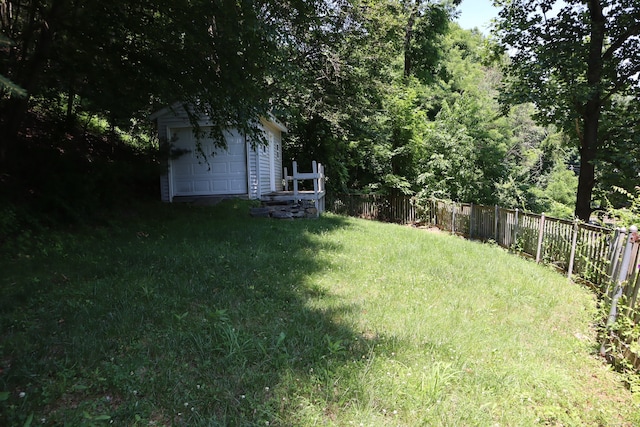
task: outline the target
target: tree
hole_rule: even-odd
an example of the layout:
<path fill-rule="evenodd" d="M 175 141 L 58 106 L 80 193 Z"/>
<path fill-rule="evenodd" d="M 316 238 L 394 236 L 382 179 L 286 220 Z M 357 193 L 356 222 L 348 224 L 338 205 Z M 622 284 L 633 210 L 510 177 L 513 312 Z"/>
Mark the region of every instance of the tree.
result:
<path fill-rule="evenodd" d="M 435 69 L 440 59 L 439 38 L 447 31 L 449 23 L 454 13 L 454 7 L 458 5 L 461 0 L 445 1 L 421 0 L 404 0 L 402 3 L 405 23 L 404 34 L 404 78 L 414 75 L 423 80 L 432 80 Z"/>
<path fill-rule="evenodd" d="M 640 94 L 640 82 L 637 77 L 640 70 L 640 11 L 635 0 L 567 0 L 563 2 L 552 0 L 496 0 L 495 4 L 502 7 L 496 26 L 496 33 L 504 49 L 512 57 L 506 66 L 507 80 L 502 99 L 505 104 L 532 102 L 538 107 L 536 118 L 543 123 L 556 124 L 576 142 L 580 157 L 580 171 L 576 199 L 575 215 L 585 221 L 589 220 L 592 209 L 591 205 L 596 176 L 595 168 L 598 157 L 608 157 L 603 148 L 616 142 L 609 139 L 602 116 L 611 109 L 615 96 L 633 96 L 637 101 Z M 624 121 L 630 125 L 637 117 L 626 116 Z"/>
<path fill-rule="evenodd" d="M 151 108 L 164 107 L 178 101 L 190 104 L 194 119 L 201 114 L 207 114 L 213 123 L 218 142 L 223 144 L 221 129 L 232 124 L 249 133 L 256 131 L 251 120 L 270 111 L 276 93 L 274 81 L 284 73 L 283 48 L 292 43 L 292 38 L 318 16 L 322 1 L 285 0 L 276 2 L 267 0 L 244 1 L 226 0 L 144 0 L 133 2 L 108 2 L 92 0 L 0 0 L 0 33 L 16 42 L 14 46 L 0 50 L 0 74 L 24 89 L 28 97 L 20 98 L 13 95 L 0 99 L 0 164 L 9 147 L 15 143 L 26 113 L 37 99 L 54 103 L 62 97 L 67 99 L 66 110 L 68 118 L 74 115 L 76 97 L 81 99 L 85 108 L 106 118 L 114 127 L 136 117 L 145 120 Z"/>
<path fill-rule="evenodd" d="M 424 187 L 423 193 L 456 200 L 487 204 L 498 203 L 496 186 L 506 178 L 508 173 L 506 159 L 508 144 L 510 140 L 507 120 L 503 118 L 495 120 L 497 108 L 484 97 L 465 93 L 456 97 L 450 106 L 446 101 L 434 120 L 430 125 L 430 130 L 424 143 L 424 152 L 421 160 L 419 181 Z"/>
<path fill-rule="evenodd" d="M 345 0 L 333 3 L 291 47 L 288 63 L 296 68 L 297 76 L 288 81 L 286 100 L 289 104 L 290 134 L 285 153 L 300 160 L 321 160 L 333 174 L 329 186 L 344 191 L 367 188 L 385 192 L 398 190 L 405 191 L 412 175 L 411 147 L 419 131 L 407 128 L 418 122 L 409 116 L 423 107 L 413 90 L 423 81 L 433 80 L 440 58 L 440 39 L 445 32 L 452 9 L 444 2 L 432 0 Z"/>
<path fill-rule="evenodd" d="M 20 97 L 24 97 L 27 93 L 23 89 L 7 78 L 0 74 L 0 96 L 4 92 L 8 93 L 8 94 Z M 8 49 L 15 44 L 11 40 L 7 38 L 0 34 L 0 49 Z"/>
<path fill-rule="evenodd" d="M 640 117 L 640 104 L 632 97 L 614 97 L 611 108 L 603 114 L 602 120 L 607 131 L 602 150 L 607 156 L 600 156 L 596 163 L 598 185 L 594 192 L 602 200 L 607 200 L 603 204 L 612 204 L 614 208 L 627 205 L 629 201 L 624 193 L 610 190 L 618 186 L 630 193 L 634 193 L 636 188 L 639 184 L 640 172 L 640 120 L 635 120 L 629 124 L 628 117 Z"/>
<path fill-rule="evenodd" d="M 327 168 L 331 177 L 327 184 L 333 190 L 346 191 L 359 178 L 358 174 L 366 148 L 362 143 L 366 129 L 363 122 L 379 101 L 381 81 L 386 79 L 389 54 L 393 49 L 373 43 L 374 35 L 388 31 L 390 24 L 387 20 L 377 22 L 379 32 L 373 31 L 370 12 L 379 6 L 375 3 L 343 0 L 335 2 L 316 17 L 306 30 L 294 35 L 293 42 L 288 44 L 286 62 L 290 68 L 288 73 L 279 80 L 282 103 L 276 106 L 279 114 L 288 123 L 289 133 L 284 146 L 286 157 L 308 164 L 313 160 L 321 161 Z"/>

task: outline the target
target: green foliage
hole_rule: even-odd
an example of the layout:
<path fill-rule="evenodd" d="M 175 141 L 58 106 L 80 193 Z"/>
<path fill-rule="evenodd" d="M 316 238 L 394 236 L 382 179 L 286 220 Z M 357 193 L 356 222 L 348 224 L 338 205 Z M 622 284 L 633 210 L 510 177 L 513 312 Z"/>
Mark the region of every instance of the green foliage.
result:
<path fill-rule="evenodd" d="M 508 118 L 509 126 L 512 132 L 510 146 L 504 158 L 508 175 L 496 185 L 497 197 L 501 206 L 517 207 L 540 213 L 548 207 L 537 197 L 541 196 L 540 189 L 545 187 L 549 179 L 549 175 L 556 167 L 564 168 L 568 157 L 568 150 L 563 148 L 563 135 L 552 126 L 544 127 L 536 124 L 532 118 L 535 112 L 535 107 L 531 104 L 522 104 L 511 109 Z"/>
<path fill-rule="evenodd" d="M 15 208 L 11 205 L 5 204 L 0 210 L 0 239 L 3 239 L 7 236 L 13 234 L 19 230 L 18 215 Z"/>
<path fill-rule="evenodd" d="M 367 173 L 365 164 L 369 150 L 373 150 L 371 140 L 377 136 L 368 127 L 378 119 L 371 114 L 380 107 L 382 81 L 388 78 L 389 53 L 397 41 L 394 37 L 396 29 L 395 10 L 389 5 L 390 13 L 382 16 L 376 14 L 377 9 L 383 9 L 388 5 L 375 2 L 354 2 L 354 4 L 337 4 L 316 18 L 310 30 L 299 33 L 300 44 L 291 45 L 287 53 L 291 71 L 289 78 L 279 82 L 284 92 L 285 105 L 276 107 L 288 123 L 289 134 L 283 146 L 286 157 L 302 163 L 317 160 L 325 165 L 331 176 L 327 184 L 330 189 L 345 191 L 355 183 L 357 187 L 366 185 L 369 177 L 363 177 L 362 172 Z"/>
<path fill-rule="evenodd" d="M 194 115 L 206 113 L 214 125 L 223 128 L 231 124 L 248 132 L 255 131 L 255 119 L 260 115 L 266 115 L 279 95 L 277 81 L 292 72 L 284 54 L 286 46 L 298 46 L 297 33 L 319 14 L 322 2 L 270 1 L 240 2 L 225 0 L 217 2 L 152 0 L 131 5 L 93 0 L 79 4 L 63 6 L 61 2 L 46 2 L 9 0 L 6 9 L 7 17 L 0 22 L 2 33 L 16 42 L 11 49 L 3 49 L 0 73 L 25 89 L 31 98 L 57 99 L 62 93 L 66 98 L 65 113 L 71 123 L 81 111 L 105 118 L 112 127 L 129 123 L 132 118 L 147 121 L 150 110 L 165 107 L 178 101 L 190 104 Z M 2 146 L 14 143 L 30 101 L 4 98 L 0 101 Z"/>
<path fill-rule="evenodd" d="M 459 1 L 454 2 L 426 0 L 403 1 L 405 26 L 404 31 L 404 78 L 414 76 L 423 82 L 433 82 L 441 61 L 443 52 L 441 47 L 442 35 L 446 33 L 453 12 L 453 8 Z"/>
<path fill-rule="evenodd" d="M 531 101 L 537 106 L 535 118 L 543 124 L 555 124 L 570 137 L 572 145 L 579 148 L 581 167 L 580 182 L 576 197 L 576 216 L 588 222 L 592 208 L 592 195 L 596 178 L 596 161 L 618 163 L 619 156 L 614 147 L 627 145 L 626 139 L 611 138 L 621 131 L 615 130 L 637 126 L 637 114 L 631 109 L 622 109 L 617 106 L 619 99 L 627 99 L 637 104 L 640 88 L 637 74 L 640 69 L 640 45 L 638 41 L 640 26 L 630 22 L 637 22 L 637 4 L 631 0 L 610 1 L 606 0 L 560 2 L 554 1 L 507 0 L 494 2 L 501 7 L 495 33 L 510 59 L 505 65 L 506 77 L 501 99 L 506 106 Z M 618 167 L 619 172 L 630 172 L 628 168 Z M 636 179 L 634 171 L 627 179 Z"/>
<path fill-rule="evenodd" d="M 623 377 L 625 382 L 631 391 L 635 393 L 640 392 L 640 374 L 634 365 L 629 359 L 629 352 L 636 355 L 640 354 L 640 326 L 636 321 L 634 311 L 630 309 L 629 300 L 624 294 L 618 303 L 616 320 L 611 326 L 606 328 L 602 324 L 598 331 L 598 341 L 604 344 L 604 348 L 609 360 L 614 367 Z M 606 303 L 601 310 L 600 315 L 601 319 L 607 319 L 609 314 Z"/>
<path fill-rule="evenodd" d="M 607 202 L 616 208 L 625 206 L 628 202 L 626 196 L 621 192 L 610 190 L 614 187 L 619 187 L 629 192 L 634 192 L 638 182 L 638 170 L 640 170 L 640 119 L 640 102 L 631 97 L 613 97 L 610 110 L 603 115 L 603 120 L 607 131 L 601 154 L 596 162 L 598 174 L 596 199 L 604 209 Z M 628 118 L 635 118 L 630 124 Z"/>
<path fill-rule="evenodd" d="M 453 105 L 444 104 L 437 116 L 425 144 L 425 154 L 421 161 L 421 174 L 418 181 L 424 186 L 423 193 L 458 200 L 471 200 L 477 203 L 491 204 L 497 202 L 495 195 L 495 184 L 507 174 L 502 160 L 506 154 L 507 143 L 506 120 L 488 121 L 484 118 L 493 112 L 476 97 L 464 94 L 457 99 Z"/>
<path fill-rule="evenodd" d="M 5 75 L 0 74 L 0 95 L 8 94 L 9 96 L 24 97 L 26 96 L 26 91 L 22 88 L 4 76 Z M 15 46 L 15 42 L 14 42 L 0 33 L 0 48 L 7 49 Z M 0 99 L 2 99 L 1 95 Z"/>
<path fill-rule="evenodd" d="M 546 189 L 549 199 L 561 204 L 570 205 L 573 201 L 577 184 L 577 177 L 574 172 L 565 168 L 556 168 L 549 177 L 549 181 Z"/>
<path fill-rule="evenodd" d="M 405 85 L 398 87 L 384 100 L 383 105 L 387 113 L 387 121 L 384 128 L 379 130 L 387 133 L 387 138 L 381 142 L 385 156 L 377 160 L 381 164 L 385 165 L 384 170 L 388 172 L 383 177 L 381 188 L 384 193 L 397 192 L 404 194 L 412 194 L 414 190 L 418 172 L 417 163 L 422 156 L 424 141 L 427 131 L 427 117 L 423 107 L 425 94 L 422 86 L 417 80 L 409 79 Z"/>
<path fill-rule="evenodd" d="M 408 194 L 416 189 L 416 145 L 421 139 L 431 101 L 425 97 L 426 81 L 433 81 L 439 67 L 442 38 L 452 11 L 450 5 L 434 1 L 351 1 L 341 7 L 330 8 L 318 18 L 318 25 L 303 35 L 304 43 L 316 48 L 292 51 L 291 64 L 295 64 L 297 76 L 287 85 L 290 120 L 290 135 L 285 147 L 285 156 L 302 161 L 319 160 L 331 171 L 332 179 L 327 183 L 331 190 L 356 191 L 367 189 L 386 192 L 400 191 Z M 413 70 L 406 75 L 405 65 Z"/>
<path fill-rule="evenodd" d="M 578 178 L 575 173 L 562 164 L 558 164 L 548 176 L 540 187 L 535 187 L 530 190 L 535 199 L 540 212 L 544 212 L 549 216 L 558 218 L 571 219 L 574 217 L 575 203 L 575 198 L 578 182 Z"/>
<path fill-rule="evenodd" d="M 47 246 L 45 242 L 41 242 L 34 236 L 43 228 L 65 224 L 91 223 L 107 221 L 110 213 L 114 210 L 125 208 L 136 201 L 157 196 L 160 167 L 158 150 L 148 142 L 137 143 L 138 134 L 129 135 L 126 142 L 117 133 L 101 128 L 97 120 L 88 119 L 85 129 L 75 127 L 69 131 L 57 116 L 47 116 L 43 113 L 28 115 L 30 139 L 12 150 L 14 161 L 3 168 L 3 173 L 0 177 L 0 245 L 8 237 L 17 238 L 17 246 Z"/>
<path fill-rule="evenodd" d="M 1 23 L 3 33 L 18 43 L 3 42 L 0 73 L 28 91 L 27 100 L 5 95 L 0 101 L 0 162 L 8 172 L 0 185 L 10 189 L 16 181 L 25 181 L 30 195 L 19 195 L 37 203 L 39 211 L 76 223 L 98 206 L 113 204 L 120 196 L 121 184 L 128 182 L 158 193 L 147 177 L 158 173 L 160 152 L 147 116 L 150 111 L 179 101 L 189 105 L 192 120 L 205 113 L 214 124 L 214 136 L 229 124 L 249 133 L 255 131 L 255 117 L 270 111 L 284 120 L 290 131 L 283 144 L 285 157 L 305 164 L 315 159 L 327 166 L 329 191 L 415 194 L 502 205 L 569 216 L 566 190 L 573 187 L 573 181 L 561 184 L 560 165 L 575 163 L 578 154 L 566 148 L 571 135 L 576 141 L 575 112 L 566 101 L 587 102 L 589 87 L 582 73 L 587 17 L 576 3 L 566 3 L 559 15 L 540 20 L 541 7 L 553 2 L 505 2 L 496 39 L 462 29 L 452 21 L 458 1 L 414 0 L 358 0 L 285 2 L 183 1 L 154 0 L 126 6 L 94 1 L 71 5 L 63 11 L 56 0 L 31 9 L 38 2 L 27 0 Z M 637 123 L 628 121 L 639 113 L 632 82 L 626 81 L 605 103 L 601 123 L 606 132 L 599 155 L 587 164 L 598 164 L 601 197 L 605 197 L 612 185 L 633 190 L 638 156 Z M 95 140 L 86 134 L 121 141 L 137 149 L 136 161 L 120 161 L 106 151 L 94 150 Z M 634 51 L 618 29 L 610 29 L 622 43 L 605 69 L 604 81 L 613 77 L 612 65 L 620 73 L 633 71 L 635 62 L 616 62 Z M 518 62 L 491 55 L 500 49 L 495 40 L 520 47 Z M 507 65 L 505 101 L 528 102 L 502 111 L 496 100 L 505 81 L 499 65 Z M 48 131 L 36 132 L 29 122 L 34 115 L 51 118 Z M 49 153 L 27 160 L 32 150 L 22 144 L 36 139 Z M 627 17 L 629 3 L 625 0 L 611 16 L 613 21 Z M 563 41 L 536 46 L 538 35 Z M 562 52 L 566 67 L 557 67 L 555 46 Z M 84 143 L 92 154 L 69 148 Z M 529 59 L 532 53 L 541 56 L 543 66 Z M 534 117 L 545 123 L 557 123 L 556 127 L 536 124 Z M 616 208 L 624 199 L 608 197 Z"/>
<path fill-rule="evenodd" d="M 501 117 L 495 100 L 502 76 L 487 52 L 492 43 L 477 32 L 465 31 L 452 21 L 458 1 L 342 0 L 338 2 L 271 2 L 197 1 L 186 4 L 157 0 L 126 7 L 92 0 L 85 5 L 72 5 L 63 14 L 57 2 L 45 3 L 28 16 L 30 1 L 22 2 L 10 21 L 2 22 L 4 33 L 18 41 L 0 64 L 0 72 L 30 91 L 25 104 L 11 97 L 0 100 L 0 131 L 4 136 L 0 148 L 0 162 L 10 166 L 10 180 L 24 179 L 12 168 L 23 170 L 43 206 L 49 206 L 54 216 L 78 222 L 92 206 L 111 203 L 119 197 L 118 183 L 155 172 L 160 154 L 147 119 L 150 110 L 180 102 L 190 105 L 191 120 L 205 113 L 214 124 L 214 137 L 229 124 L 251 134 L 256 117 L 271 110 L 286 122 L 290 131 L 284 143 L 285 157 L 304 163 L 317 160 L 327 166 L 329 191 L 351 191 L 435 195 L 482 203 L 506 202 L 521 206 L 533 206 L 529 190 L 552 170 L 554 144 L 544 146 L 548 130 L 535 128 L 526 120 L 535 110 L 522 108 L 518 118 Z M 92 138 L 75 138 L 77 133 L 117 137 L 145 152 L 147 164 L 116 161 L 104 151 L 88 156 L 67 146 L 68 135 L 92 151 Z M 39 159 L 37 167 L 27 160 L 29 150 L 8 136 L 32 133 L 27 112 L 53 118 L 52 132 L 37 135 L 51 152 Z M 42 45 L 27 42 L 41 36 Z M 61 179 L 46 181 L 54 173 Z M 39 23 L 48 22 L 46 31 Z"/>
<path fill-rule="evenodd" d="M 612 204 L 608 203 L 602 211 L 597 212 L 600 216 L 604 216 L 608 220 L 615 222 L 616 226 L 625 227 L 629 227 L 633 225 L 639 226 L 640 222 L 640 187 L 636 187 L 633 193 L 626 190 L 620 187 L 613 187 L 613 192 L 617 193 L 627 200 L 621 207 L 616 208 Z"/>
<path fill-rule="evenodd" d="M 290 134 L 285 145 L 285 155 L 290 158 L 322 161 L 330 172 L 330 191 L 348 192 L 355 191 L 410 194 L 420 193 L 421 197 L 435 196 L 488 204 L 497 203 L 541 212 L 551 203 L 547 200 L 537 200 L 539 188 L 546 187 L 548 176 L 557 165 L 566 163 L 569 151 L 563 148 L 565 137 L 553 127 L 537 125 L 532 119 L 537 110 L 530 104 L 515 107 L 505 116 L 496 100 L 503 76 L 488 53 L 492 43 L 477 32 L 465 31 L 452 22 L 444 33 L 433 27 L 430 35 L 411 32 L 410 37 L 425 37 L 433 54 L 429 56 L 428 73 L 419 75 L 417 67 L 407 74 L 407 61 L 412 61 L 412 50 L 418 42 L 412 38 L 407 57 L 407 30 L 414 30 L 430 19 L 428 14 L 452 11 L 434 2 L 385 2 L 353 2 L 353 8 L 335 9 L 321 17 L 322 26 L 307 34 L 306 43 L 319 47 L 293 59 L 301 71 L 287 99 L 299 101 L 292 106 Z"/>

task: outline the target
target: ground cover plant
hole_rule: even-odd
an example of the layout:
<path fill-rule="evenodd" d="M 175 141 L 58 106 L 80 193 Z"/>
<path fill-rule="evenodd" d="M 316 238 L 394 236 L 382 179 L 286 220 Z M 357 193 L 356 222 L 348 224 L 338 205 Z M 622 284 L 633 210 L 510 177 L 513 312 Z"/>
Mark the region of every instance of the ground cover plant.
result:
<path fill-rule="evenodd" d="M 131 209 L 97 228 L 41 234 L 29 243 L 4 246 L 0 264 L 0 425 L 368 425 L 524 425 L 639 425 L 638 401 L 622 384 L 621 377 L 595 356 L 597 345 L 592 325 L 596 315 L 596 303 L 589 291 L 569 282 L 551 270 L 511 255 L 498 247 L 466 241 L 453 236 L 327 214 L 317 220 L 281 221 L 248 217 L 248 202 L 228 201 L 216 206 L 165 205 L 155 204 Z"/>

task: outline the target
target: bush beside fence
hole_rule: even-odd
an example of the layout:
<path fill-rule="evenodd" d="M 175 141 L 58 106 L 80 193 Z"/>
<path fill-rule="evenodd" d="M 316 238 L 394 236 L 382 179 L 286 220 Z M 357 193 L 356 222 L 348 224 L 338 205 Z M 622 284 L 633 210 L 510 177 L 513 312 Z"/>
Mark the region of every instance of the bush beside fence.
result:
<path fill-rule="evenodd" d="M 640 368 L 636 348 L 640 349 L 640 337 L 635 334 L 627 334 L 623 337 L 616 337 L 614 325 L 623 303 L 627 320 L 632 321 L 631 330 L 640 329 L 640 307 L 638 303 L 638 293 L 640 289 L 640 275 L 637 270 L 640 259 L 640 240 L 636 229 L 611 229 L 575 221 L 571 221 L 495 206 L 486 206 L 432 199 L 420 202 L 410 197 L 393 197 L 374 195 L 333 195 L 327 204 L 328 210 L 339 214 L 402 224 L 420 223 L 473 239 L 492 242 L 546 264 L 550 264 L 565 272 L 568 278 L 576 276 L 591 284 L 598 293 L 603 304 L 609 313 L 607 324 L 610 339 L 603 344 L 601 351 L 604 355 L 607 345 L 614 344 L 624 346 L 624 355 L 636 368 Z"/>

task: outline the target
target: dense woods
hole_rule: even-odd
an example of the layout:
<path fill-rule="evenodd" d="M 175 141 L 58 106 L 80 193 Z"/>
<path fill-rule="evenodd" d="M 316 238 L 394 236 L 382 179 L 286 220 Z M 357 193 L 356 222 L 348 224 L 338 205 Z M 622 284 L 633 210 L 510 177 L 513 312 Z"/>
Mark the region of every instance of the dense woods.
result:
<path fill-rule="evenodd" d="M 155 140 L 148 114 L 176 102 L 192 105 L 194 114 L 207 113 L 215 125 L 217 141 L 222 145 L 221 130 L 231 125 L 251 134 L 255 117 L 272 112 L 288 125 L 285 156 L 305 164 L 316 159 L 327 166 L 329 191 L 348 193 L 406 194 L 522 208 L 551 215 L 589 219 L 594 211 L 624 206 L 639 180 L 639 58 L 640 10 L 634 0 L 497 1 L 501 11 L 491 36 L 460 28 L 455 21 L 460 1 L 442 0 L 237 1 L 221 0 L 108 2 L 65 0 L 0 0 L 0 197 L 6 200 L 0 219 L 6 230 L 23 205 L 56 212 L 69 219 L 125 196 L 120 186 L 156 197 L 155 183 L 163 163 L 163 141 Z"/>

